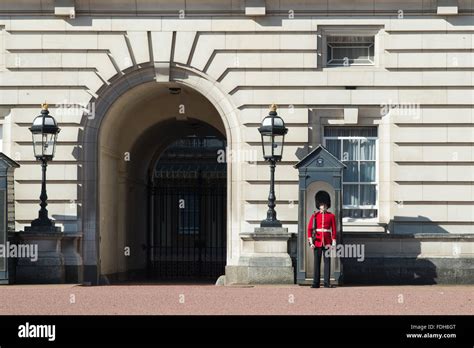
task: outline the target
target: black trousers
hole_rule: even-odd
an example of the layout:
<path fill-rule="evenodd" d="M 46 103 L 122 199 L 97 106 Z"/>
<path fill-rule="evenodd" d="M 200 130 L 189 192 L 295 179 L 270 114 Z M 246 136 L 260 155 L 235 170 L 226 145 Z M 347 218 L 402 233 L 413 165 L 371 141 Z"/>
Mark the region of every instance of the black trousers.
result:
<path fill-rule="evenodd" d="M 330 283 L 330 275 L 331 257 L 326 255 L 327 249 L 324 246 L 320 247 L 314 247 L 314 272 L 313 285 L 318 286 L 320 282 L 320 273 L 321 259 L 322 255 L 324 259 L 324 285 L 329 287 Z"/>

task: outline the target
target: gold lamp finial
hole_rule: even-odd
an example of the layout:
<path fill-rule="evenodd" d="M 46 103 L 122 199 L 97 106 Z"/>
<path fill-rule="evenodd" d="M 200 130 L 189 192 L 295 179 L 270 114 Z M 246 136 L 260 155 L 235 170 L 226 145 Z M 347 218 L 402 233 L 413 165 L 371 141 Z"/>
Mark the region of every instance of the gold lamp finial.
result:
<path fill-rule="evenodd" d="M 273 103 L 270 107 L 270 111 L 275 112 L 276 112 L 277 108 L 277 105 Z"/>
<path fill-rule="evenodd" d="M 46 102 L 41 105 L 43 111 L 44 110 L 48 110 L 48 105 Z"/>

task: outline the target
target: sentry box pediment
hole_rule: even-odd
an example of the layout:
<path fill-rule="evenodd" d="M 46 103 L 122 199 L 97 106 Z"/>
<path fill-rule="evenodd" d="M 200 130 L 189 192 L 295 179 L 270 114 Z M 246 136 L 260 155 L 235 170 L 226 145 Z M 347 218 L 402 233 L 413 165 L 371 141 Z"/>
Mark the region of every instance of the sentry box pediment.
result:
<path fill-rule="evenodd" d="M 346 165 L 333 155 L 323 145 L 319 145 L 294 166 L 299 172 L 298 230 L 297 247 L 297 284 L 307 284 L 312 282 L 314 267 L 314 258 L 313 253 L 307 242 L 307 225 L 310 217 L 313 212 L 318 209 L 315 203 L 316 194 L 321 191 L 325 191 L 329 194 L 331 201 L 331 208 L 328 210 L 336 215 L 337 233 L 337 244 L 342 243 L 342 175 Z M 331 277 L 333 282 L 342 283 L 342 267 L 338 258 L 333 258 L 331 265 Z"/>
<path fill-rule="evenodd" d="M 319 145 L 299 162 L 295 166 L 293 166 L 301 171 L 310 170 L 314 171 L 329 170 L 334 170 L 339 171 L 347 166 L 344 164 L 327 150 L 324 146 Z"/>

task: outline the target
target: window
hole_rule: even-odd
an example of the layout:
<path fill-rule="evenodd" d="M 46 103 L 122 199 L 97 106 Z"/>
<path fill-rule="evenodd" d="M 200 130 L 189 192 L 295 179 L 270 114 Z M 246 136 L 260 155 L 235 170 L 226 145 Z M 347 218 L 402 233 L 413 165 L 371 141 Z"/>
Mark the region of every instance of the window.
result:
<path fill-rule="evenodd" d="M 347 166 L 343 173 L 343 217 L 346 222 L 355 219 L 371 219 L 376 220 L 378 211 L 377 196 L 377 127 L 324 127 L 324 143 L 328 151 L 340 160 Z"/>
<path fill-rule="evenodd" d="M 374 65 L 374 43 L 375 39 L 374 35 L 368 36 L 332 35 L 326 37 L 326 46 L 327 50 L 326 57 L 327 61 L 326 62 L 327 66 L 340 66 L 363 65 Z"/>

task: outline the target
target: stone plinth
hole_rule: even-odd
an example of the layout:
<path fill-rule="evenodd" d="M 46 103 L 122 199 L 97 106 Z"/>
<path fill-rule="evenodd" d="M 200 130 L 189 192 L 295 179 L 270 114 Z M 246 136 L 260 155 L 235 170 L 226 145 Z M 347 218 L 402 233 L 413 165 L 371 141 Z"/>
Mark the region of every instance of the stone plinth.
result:
<path fill-rule="evenodd" d="M 46 284 L 65 283 L 65 264 L 63 255 L 61 249 L 61 242 L 63 235 L 58 227 L 52 227 L 49 231 L 45 228 L 37 229 L 30 227 L 27 231 L 18 233 L 19 243 L 31 245 L 37 245 L 38 250 L 37 260 L 34 261 L 29 258 L 19 258 L 17 262 L 16 273 L 16 283 L 23 284 L 35 284 L 39 283 Z"/>
<path fill-rule="evenodd" d="M 240 234 L 242 241 L 242 252 L 237 265 L 231 265 L 226 267 L 225 285 L 240 284 L 294 284 L 294 272 L 291 259 L 288 253 L 288 242 L 290 235 L 287 228 L 267 227 L 259 227 L 252 233 L 244 233 Z"/>

